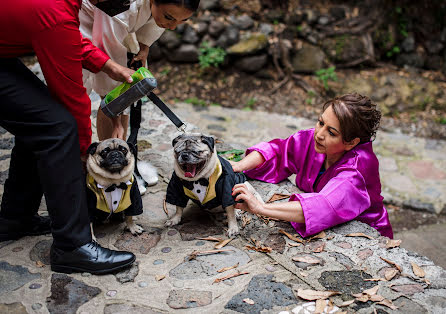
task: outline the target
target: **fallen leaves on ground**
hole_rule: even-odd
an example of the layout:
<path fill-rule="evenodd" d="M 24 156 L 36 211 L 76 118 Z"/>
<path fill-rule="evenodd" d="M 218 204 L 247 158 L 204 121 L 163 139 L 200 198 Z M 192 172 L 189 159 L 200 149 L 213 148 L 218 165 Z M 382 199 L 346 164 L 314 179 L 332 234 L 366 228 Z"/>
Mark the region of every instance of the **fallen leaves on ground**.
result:
<path fill-rule="evenodd" d="M 326 299 L 331 296 L 341 294 L 340 292 L 334 291 L 320 291 L 308 289 L 298 289 L 297 294 L 299 297 L 303 299 L 312 301 L 320 299 Z"/>
<path fill-rule="evenodd" d="M 326 300 L 324 299 L 318 299 L 317 301 L 316 299 L 315 309 L 314 313 L 316 314 L 317 313 L 323 313 L 326 306 Z"/>
<path fill-rule="evenodd" d="M 218 242 L 222 241 L 224 239 L 212 236 L 207 236 L 209 237 L 205 237 L 197 238 L 197 240 L 215 241 Z"/>
<path fill-rule="evenodd" d="M 390 300 L 386 299 L 385 299 L 381 301 L 376 304 L 384 305 L 392 309 L 393 310 L 395 310 L 399 308 L 393 304 Z"/>
<path fill-rule="evenodd" d="M 365 290 L 361 293 L 356 294 L 352 294 L 356 299 L 356 300 L 364 303 L 369 301 L 376 302 L 376 304 L 379 304 L 387 306 L 392 309 L 397 309 L 397 308 L 390 300 L 386 299 L 382 296 L 377 294 L 377 293 L 379 289 L 379 285 L 377 285 L 369 289 Z"/>
<path fill-rule="evenodd" d="M 399 270 L 395 269 L 389 269 L 387 270 L 386 270 L 384 275 L 385 279 L 389 281 L 395 277 L 399 272 Z"/>
<path fill-rule="evenodd" d="M 394 240 L 388 239 L 386 242 L 386 249 L 392 248 L 399 247 L 402 242 L 402 240 Z"/>
<path fill-rule="evenodd" d="M 236 272 L 238 273 L 234 273 L 220 278 L 215 279 L 213 283 L 218 283 L 225 280 L 235 277 L 241 276 L 242 275 L 249 274 L 249 272 Z"/>
<path fill-rule="evenodd" d="M 397 264 L 394 262 L 382 257 L 380 257 L 382 260 L 395 267 L 401 272 L 402 271 L 402 267 Z"/>
<path fill-rule="evenodd" d="M 164 279 L 166 276 L 164 275 L 156 275 L 155 277 L 156 281 L 160 281 Z"/>
<path fill-rule="evenodd" d="M 219 273 L 221 273 L 226 271 L 229 270 L 236 268 L 239 266 L 239 263 L 238 263 L 234 265 L 229 267 L 225 267 L 216 271 Z"/>
<path fill-rule="evenodd" d="M 293 261 L 306 263 L 309 264 L 319 264 L 321 261 L 319 259 L 306 255 L 308 256 L 296 256 L 292 258 Z"/>
<path fill-rule="evenodd" d="M 286 194 L 276 193 L 271 196 L 271 198 L 265 203 L 269 203 L 274 202 L 280 200 L 286 199 L 290 197 L 290 195 Z"/>
<path fill-rule="evenodd" d="M 230 239 L 226 239 L 222 240 L 215 245 L 214 248 L 216 249 L 220 249 L 225 246 L 234 239 L 232 238 L 228 238 Z"/>
<path fill-rule="evenodd" d="M 169 216 L 166 203 L 166 199 L 164 199 L 163 202 L 163 210 L 165 213 L 168 218 Z"/>
<path fill-rule="evenodd" d="M 307 241 L 310 241 L 318 239 L 322 239 L 326 237 L 326 235 L 325 231 L 321 231 L 321 232 L 309 238 Z"/>
<path fill-rule="evenodd" d="M 425 273 L 423 269 L 419 266 L 413 262 L 411 262 L 413 272 L 416 276 L 421 278 L 425 277 Z"/>
<path fill-rule="evenodd" d="M 37 262 L 36 260 L 36 266 L 39 268 L 41 268 L 45 266 L 45 265 L 42 261 L 38 260 Z"/>
<path fill-rule="evenodd" d="M 243 228 L 251 222 L 252 218 L 248 216 L 244 215 L 242 217 L 242 228 Z"/>
<path fill-rule="evenodd" d="M 261 242 L 252 237 L 250 239 L 254 246 L 249 245 L 245 245 L 245 248 L 251 250 L 264 253 L 270 253 L 272 250 L 272 248 L 267 246 L 262 245 Z"/>
<path fill-rule="evenodd" d="M 317 253 L 319 253 L 323 251 L 326 245 L 326 243 L 321 241 L 320 242 L 322 243 L 320 243 L 312 249 L 312 252 Z"/>
<path fill-rule="evenodd" d="M 374 238 L 370 236 L 363 233 L 351 233 L 344 236 L 349 237 L 364 237 L 369 239 L 374 240 Z"/>
<path fill-rule="evenodd" d="M 187 258 L 188 260 L 192 260 L 196 258 L 198 255 L 202 255 L 215 254 L 223 252 L 231 252 L 234 250 L 228 249 L 219 249 L 221 250 L 217 250 L 199 251 L 193 251 L 192 254 L 191 252 Z"/>
<path fill-rule="evenodd" d="M 304 243 L 304 241 L 296 236 L 292 235 L 288 233 L 282 229 L 281 230 L 280 228 L 279 233 L 283 234 L 289 238 L 290 240 L 301 243 Z"/>
<path fill-rule="evenodd" d="M 351 299 L 353 300 L 344 301 L 341 305 L 340 303 L 339 307 L 343 307 L 348 306 L 354 303 L 355 299 Z"/>
<path fill-rule="evenodd" d="M 256 303 L 251 299 L 249 298 L 245 298 L 244 300 L 243 298 L 243 302 L 248 303 L 246 304 L 252 305 Z"/>

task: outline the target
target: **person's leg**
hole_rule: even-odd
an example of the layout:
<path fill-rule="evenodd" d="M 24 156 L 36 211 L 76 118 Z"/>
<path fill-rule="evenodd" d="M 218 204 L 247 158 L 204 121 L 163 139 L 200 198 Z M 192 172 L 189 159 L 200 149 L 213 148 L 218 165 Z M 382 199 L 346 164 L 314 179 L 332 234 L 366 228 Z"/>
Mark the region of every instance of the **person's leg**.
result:
<path fill-rule="evenodd" d="M 12 162 L 12 172 L 5 187 L 6 194 L 2 204 L 2 214 L 11 217 L 18 217 L 17 212 L 35 213 L 38 193 L 27 193 L 26 197 L 32 196 L 25 200 L 19 201 L 19 206 L 30 206 L 18 208 L 15 203 L 23 195 L 23 191 L 26 184 L 26 173 L 17 167 L 33 168 L 33 166 L 24 166 L 28 157 L 31 163 L 35 160 L 38 174 L 32 180 L 35 185 L 36 177 L 40 179 L 40 184 L 45 195 L 48 211 L 52 221 L 52 230 L 55 246 L 64 249 L 72 249 L 83 245 L 91 241 L 91 237 L 86 200 L 84 176 L 82 172 L 76 121 L 66 109 L 52 98 L 44 84 L 28 69 L 17 59 L 2 60 L 0 70 L 0 96 L 2 100 L 0 107 L 0 125 L 10 132 L 15 135 L 17 143 Z"/>

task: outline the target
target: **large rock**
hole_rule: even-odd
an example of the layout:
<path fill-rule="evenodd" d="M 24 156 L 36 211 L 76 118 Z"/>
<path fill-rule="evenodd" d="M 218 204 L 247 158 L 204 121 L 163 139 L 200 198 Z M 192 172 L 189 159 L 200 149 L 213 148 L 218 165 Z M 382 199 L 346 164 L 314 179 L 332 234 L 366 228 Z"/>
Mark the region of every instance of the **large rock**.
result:
<path fill-rule="evenodd" d="M 199 54 L 198 49 L 195 45 L 189 44 L 183 44 L 178 48 L 172 51 L 168 50 L 164 50 L 164 54 L 167 55 L 168 60 L 172 62 L 184 62 L 193 63 L 198 62 L 198 58 Z"/>
<path fill-rule="evenodd" d="M 325 38 L 321 43 L 322 48 L 330 59 L 335 63 L 343 64 L 345 63 L 349 63 L 356 60 L 360 60 L 365 58 L 374 56 L 374 52 L 368 50 L 371 48 L 373 49 L 370 36 L 366 35 L 361 36 L 353 35 L 343 35 L 341 36 L 336 36 L 332 38 Z"/>
<path fill-rule="evenodd" d="M 297 51 L 292 58 L 292 64 L 294 72 L 309 73 L 313 73 L 316 71 L 326 67 L 328 63 L 325 53 L 317 46 L 305 44 L 302 48 Z"/>
<path fill-rule="evenodd" d="M 237 60 L 234 64 L 236 68 L 245 72 L 252 73 L 256 72 L 263 68 L 265 66 L 268 57 L 267 54 L 262 54 L 260 55 L 248 56 Z"/>
<path fill-rule="evenodd" d="M 266 48 L 268 44 L 268 40 L 266 34 L 255 33 L 257 34 L 253 34 L 247 38 L 242 40 L 238 43 L 228 48 L 227 51 L 228 53 L 238 55 L 245 55 L 254 54 Z"/>

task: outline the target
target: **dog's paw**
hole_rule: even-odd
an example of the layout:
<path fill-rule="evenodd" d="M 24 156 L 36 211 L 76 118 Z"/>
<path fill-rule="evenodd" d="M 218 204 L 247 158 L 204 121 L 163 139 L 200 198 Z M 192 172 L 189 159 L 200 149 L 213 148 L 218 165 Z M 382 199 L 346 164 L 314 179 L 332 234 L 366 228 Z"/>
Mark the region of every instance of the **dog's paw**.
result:
<path fill-rule="evenodd" d="M 141 226 L 137 224 L 134 224 L 127 226 L 127 228 L 133 235 L 137 235 L 142 233 L 144 232 L 144 228 Z"/>
<path fill-rule="evenodd" d="M 235 237 L 240 234 L 238 226 L 233 226 L 228 228 L 227 233 L 228 237 Z"/>
<path fill-rule="evenodd" d="M 165 222 L 165 226 L 169 226 L 168 227 L 176 225 L 181 221 L 181 217 L 180 217 L 175 216 L 170 219 L 169 219 Z"/>
<path fill-rule="evenodd" d="M 241 219 L 243 215 L 244 211 L 235 208 L 234 211 L 235 209 L 235 216 L 237 220 L 241 220 Z"/>

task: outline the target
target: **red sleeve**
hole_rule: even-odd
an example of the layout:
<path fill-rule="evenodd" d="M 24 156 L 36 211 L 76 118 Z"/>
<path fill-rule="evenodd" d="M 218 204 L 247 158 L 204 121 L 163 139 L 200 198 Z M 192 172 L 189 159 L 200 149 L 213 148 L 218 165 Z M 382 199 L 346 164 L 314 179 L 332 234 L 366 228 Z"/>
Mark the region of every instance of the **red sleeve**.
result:
<path fill-rule="evenodd" d="M 82 74 L 82 63 L 84 55 L 84 46 L 82 42 L 82 37 L 75 21 L 57 25 L 34 35 L 32 42 L 33 47 L 41 67 L 50 91 L 53 97 L 67 108 L 77 121 L 81 154 L 84 154 L 91 142 L 91 123 L 90 119 L 91 109 L 91 102 L 83 85 Z"/>
<path fill-rule="evenodd" d="M 99 72 L 102 68 L 107 60 L 110 59 L 108 55 L 92 44 L 92 42 L 87 38 L 82 38 L 82 66 L 92 72 L 95 73 Z"/>

